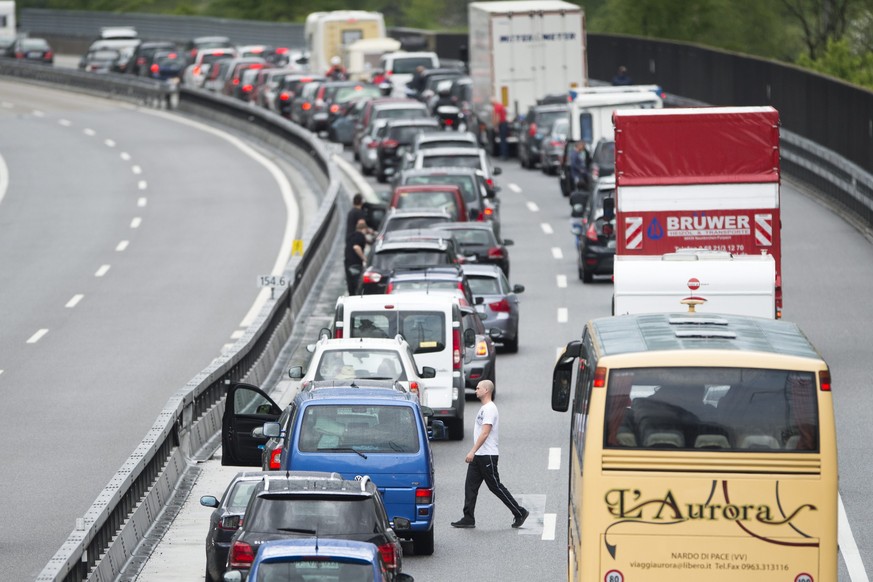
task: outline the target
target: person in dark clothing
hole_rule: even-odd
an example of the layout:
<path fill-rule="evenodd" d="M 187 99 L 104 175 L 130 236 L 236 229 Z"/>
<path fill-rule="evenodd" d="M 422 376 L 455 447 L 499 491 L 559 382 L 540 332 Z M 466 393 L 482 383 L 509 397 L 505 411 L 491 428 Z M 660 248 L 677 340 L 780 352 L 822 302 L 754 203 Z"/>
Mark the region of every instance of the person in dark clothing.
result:
<path fill-rule="evenodd" d="M 365 219 L 365 214 L 363 208 L 364 199 L 362 194 L 357 193 L 353 196 L 352 207 L 347 214 L 346 237 L 350 236 L 357 229 L 357 224 L 360 219 Z"/>
<path fill-rule="evenodd" d="M 612 86 L 625 86 L 633 84 L 631 77 L 628 75 L 627 70 L 625 66 L 620 66 L 617 71 L 617 74 L 613 77 L 612 82 Z"/>
<path fill-rule="evenodd" d="M 346 240 L 344 264 L 346 273 L 347 287 L 349 295 L 353 295 L 357 290 L 362 272 L 366 265 L 366 258 L 364 252 L 367 243 L 367 239 L 365 233 L 368 229 L 365 220 L 362 218 L 357 221 L 355 230 L 348 236 Z"/>
<path fill-rule="evenodd" d="M 425 83 L 425 79 L 423 74 L 426 69 L 423 65 L 419 65 L 416 69 L 411 80 L 407 84 L 408 87 L 418 95 L 424 90 Z"/>

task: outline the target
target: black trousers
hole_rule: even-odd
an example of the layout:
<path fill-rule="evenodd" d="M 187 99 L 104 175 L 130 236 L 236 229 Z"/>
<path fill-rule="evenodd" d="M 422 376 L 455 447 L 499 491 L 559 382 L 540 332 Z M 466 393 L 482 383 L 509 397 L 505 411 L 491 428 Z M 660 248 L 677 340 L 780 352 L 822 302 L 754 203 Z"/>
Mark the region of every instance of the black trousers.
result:
<path fill-rule="evenodd" d="M 345 263 L 345 268 L 347 287 L 349 295 L 354 295 L 357 291 L 359 284 L 362 271 L 362 263 L 351 265 Z"/>
<path fill-rule="evenodd" d="M 464 517 L 475 521 L 475 508 L 480 487 L 484 480 L 489 490 L 509 508 L 515 518 L 522 514 L 522 508 L 500 481 L 498 471 L 498 456 L 482 455 L 475 455 L 473 462 L 468 464 L 465 485 L 465 501 L 463 511 Z"/>

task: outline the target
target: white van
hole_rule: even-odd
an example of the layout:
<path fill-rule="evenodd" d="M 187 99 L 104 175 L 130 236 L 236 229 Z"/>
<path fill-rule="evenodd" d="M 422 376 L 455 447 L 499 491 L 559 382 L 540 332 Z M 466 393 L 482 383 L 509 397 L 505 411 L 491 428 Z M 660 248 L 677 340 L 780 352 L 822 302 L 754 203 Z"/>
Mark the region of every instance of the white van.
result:
<path fill-rule="evenodd" d="M 613 315 L 681 312 L 687 310 L 680 301 L 690 299 L 697 303 L 694 310 L 703 313 L 743 315 L 774 319 L 776 314 L 775 299 L 775 261 L 772 255 L 734 255 L 729 252 L 697 249 L 686 249 L 659 256 L 616 256 L 614 263 L 614 292 Z"/>
<path fill-rule="evenodd" d="M 614 130 L 612 116 L 614 111 L 620 109 L 659 109 L 664 106 L 658 85 L 641 85 L 641 86 L 588 88 L 577 90 L 570 106 L 570 141 L 584 140 L 587 144 L 594 145 L 602 139 L 614 140 Z"/>
<path fill-rule="evenodd" d="M 371 79 L 373 72 L 378 69 L 381 56 L 387 53 L 398 51 L 401 46 L 400 41 L 390 38 L 372 38 L 359 40 L 345 47 L 343 58 L 350 80 L 367 81 Z"/>
<path fill-rule="evenodd" d="M 460 306 L 452 296 L 409 293 L 400 295 L 378 295 L 342 296 L 337 299 L 333 333 L 335 338 L 376 337 L 394 337 L 400 333 L 412 348 L 417 367 L 422 370 L 426 365 L 436 371 L 435 377 L 427 381 L 428 405 L 434 412 L 434 417 L 445 422 L 451 440 L 463 440 L 465 395 L 463 374 L 464 342 Z"/>
<path fill-rule="evenodd" d="M 439 68 L 439 58 L 435 52 L 415 52 L 398 51 L 385 54 L 381 57 L 379 66 L 390 80 L 393 86 L 392 97 L 407 97 L 407 85 L 412 79 L 417 66 L 423 66 L 427 69 Z"/>

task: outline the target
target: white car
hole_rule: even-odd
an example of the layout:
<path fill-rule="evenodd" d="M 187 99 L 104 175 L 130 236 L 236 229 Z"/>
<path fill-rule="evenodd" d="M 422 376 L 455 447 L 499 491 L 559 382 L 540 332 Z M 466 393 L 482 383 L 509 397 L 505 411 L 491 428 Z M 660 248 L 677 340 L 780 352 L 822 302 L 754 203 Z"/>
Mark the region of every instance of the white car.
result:
<path fill-rule="evenodd" d="M 212 64 L 219 60 L 235 58 L 238 55 L 236 49 L 230 48 L 213 48 L 209 49 L 203 49 L 198 52 L 193 63 L 186 68 L 183 74 L 182 82 L 187 86 L 192 87 L 201 88 Z"/>
<path fill-rule="evenodd" d="M 311 346 L 312 356 L 306 370 L 301 366 L 294 366 L 289 369 L 289 376 L 293 379 L 301 379 L 300 388 L 305 389 L 311 382 L 362 380 L 383 380 L 396 382 L 407 391 L 417 394 L 422 405 L 427 405 L 427 393 L 425 379 L 435 377 L 437 371 L 425 365 L 419 373 L 410 345 L 400 336 L 388 339 L 384 333 L 371 323 L 370 337 L 339 339 L 324 338 Z"/>

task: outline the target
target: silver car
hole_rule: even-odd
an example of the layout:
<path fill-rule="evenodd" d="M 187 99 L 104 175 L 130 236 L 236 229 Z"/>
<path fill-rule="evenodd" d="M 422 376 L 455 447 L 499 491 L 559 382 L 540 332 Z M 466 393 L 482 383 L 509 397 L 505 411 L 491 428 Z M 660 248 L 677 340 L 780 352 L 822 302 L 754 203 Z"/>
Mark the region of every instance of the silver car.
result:
<path fill-rule="evenodd" d="M 483 323 L 494 342 L 501 344 L 504 350 L 511 353 L 517 352 L 519 337 L 519 301 L 518 294 L 524 292 L 524 285 L 511 285 L 500 267 L 492 264 L 464 264 L 462 268 L 468 280 L 477 304 L 476 309 L 485 315 Z"/>

